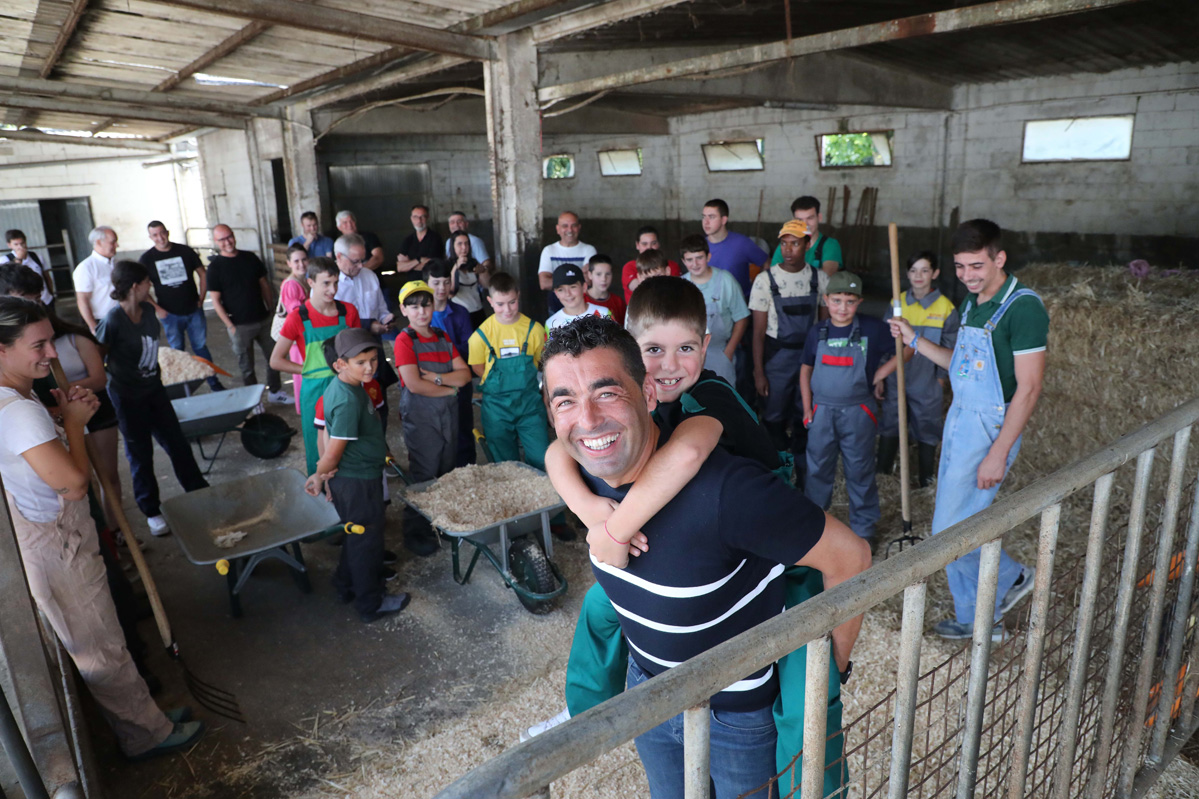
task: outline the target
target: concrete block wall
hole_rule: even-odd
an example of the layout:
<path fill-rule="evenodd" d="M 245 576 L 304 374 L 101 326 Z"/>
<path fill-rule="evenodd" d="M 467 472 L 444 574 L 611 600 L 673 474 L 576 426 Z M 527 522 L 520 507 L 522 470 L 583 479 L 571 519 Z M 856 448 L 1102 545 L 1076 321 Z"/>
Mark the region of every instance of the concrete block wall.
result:
<path fill-rule="evenodd" d="M 211 132 L 197 138 L 204 194 L 206 214 L 211 225 L 225 224 L 233 228 L 241 249 L 261 252 L 263 248 L 259 233 L 258 201 L 244 130 L 230 129 Z"/>

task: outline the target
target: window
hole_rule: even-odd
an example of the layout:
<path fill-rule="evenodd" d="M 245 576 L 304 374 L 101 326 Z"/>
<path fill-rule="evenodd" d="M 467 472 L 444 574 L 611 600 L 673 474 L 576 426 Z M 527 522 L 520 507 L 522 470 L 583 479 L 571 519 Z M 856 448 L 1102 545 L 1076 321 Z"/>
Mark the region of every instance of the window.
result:
<path fill-rule="evenodd" d="M 643 166 L 642 153 L 640 148 L 634 149 L 618 149 L 598 152 L 601 176 L 632 176 L 641 175 Z"/>
<path fill-rule="evenodd" d="M 709 172 L 734 171 L 760 171 L 764 169 L 764 139 L 759 139 L 747 141 L 713 142 L 701 146 Z"/>
<path fill-rule="evenodd" d="M 1126 160 L 1130 158 L 1134 116 L 1120 116 L 1074 118 L 1030 121 L 1025 123 L 1022 162 L 1107 160 Z"/>
<path fill-rule="evenodd" d="M 548 155 L 543 161 L 543 177 L 546 179 L 562 179 L 573 178 L 575 174 L 575 169 L 574 156 L 567 154 Z"/>
<path fill-rule="evenodd" d="M 892 166 L 892 143 L 894 130 L 830 134 L 819 135 L 817 143 L 820 155 L 820 167 L 825 168 L 874 167 Z"/>

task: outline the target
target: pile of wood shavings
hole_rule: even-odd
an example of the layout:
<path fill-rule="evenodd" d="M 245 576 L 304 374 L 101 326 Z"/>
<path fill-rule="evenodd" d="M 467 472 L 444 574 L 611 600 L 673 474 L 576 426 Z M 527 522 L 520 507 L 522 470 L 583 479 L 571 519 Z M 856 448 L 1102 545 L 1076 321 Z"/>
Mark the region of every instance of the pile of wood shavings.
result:
<path fill-rule="evenodd" d="M 217 547 L 229 549 L 233 547 L 247 536 L 247 533 L 243 531 L 232 531 L 214 537 L 214 542 Z"/>
<path fill-rule="evenodd" d="M 215 374 L 213 369 L 207 364 L 180 350 L 176 350 L 168 347 L 160 347 L 158 351 L 158 362 L 160 370 L 162 383 L 168 385 L 207 379 Z"/>
<path fill-rule="evenodd" d="M 490 526 L 507 519 L 560 503 L 560 498 L 547 477 L 516 463 L 508 462 L 499 464 L 469 465 L 458 468 L 440 478 L 426 490 L 408 494 L 408 498 L 430 517 L 434 525 L 447 531 L 466 532 Z"/>

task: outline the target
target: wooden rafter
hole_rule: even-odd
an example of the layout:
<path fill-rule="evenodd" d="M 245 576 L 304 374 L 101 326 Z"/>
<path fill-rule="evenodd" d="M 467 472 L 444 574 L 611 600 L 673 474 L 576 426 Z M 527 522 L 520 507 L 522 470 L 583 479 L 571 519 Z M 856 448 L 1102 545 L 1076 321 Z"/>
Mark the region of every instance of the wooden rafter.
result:
<path fill-rule="evenodd" d="M 239 30 L 154 87 L 151 91 L 162 92 L 169 91 L 187 78 L 201 71 L 261 34 L 270 26 L 265 22 L 255 20 Z"/>
<path fill-rule="evenodd" d="M 70 11 L 56 38 L 53 46 L 39 72 L 39 77 L 44 78 L 49 77 L 69 42 L 86 8 L 88 0 L 73 0 Z"/>

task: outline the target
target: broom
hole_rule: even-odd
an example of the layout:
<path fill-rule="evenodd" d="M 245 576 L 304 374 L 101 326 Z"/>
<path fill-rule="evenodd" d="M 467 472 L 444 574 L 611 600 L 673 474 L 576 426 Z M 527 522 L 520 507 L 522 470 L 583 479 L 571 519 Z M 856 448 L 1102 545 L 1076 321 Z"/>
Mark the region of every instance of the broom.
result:
<path fill-rule="evenodd" d="M 183 660 L 177 643 L 174 638 L 154 580 L 122 508 L 116 500 L 116 495 L 108 478 L 92 466 L 92 479 L 98 480 L 109 506 L 121 529 L 133 560 L 147 593 L 162 642 L 168 653 L 181 667 L 186 687 L 199 704 L 215 714 L 242 723 L 246 722 L 235 695 L 199 679 L 192 673 Z M 57 385 L 65 392 L 69 390 L 69 384 L 59 362 L 56 358 L 51 361 L 52 374 Z"/>
<path fill-rule="evenodd" d="M 887 558 L 893 546 L 897 545 L 901 552 L 905 545 L 920 542 L 922 538 L 912 535 L 912 526 L 910 510 L 910 471 L 908 447 L 908 433 L 904 353 L 905 346 L 901 337 L 897 337 L 895 341 L 897 364 L 896 373 L 898 390 L 896 398 L 898 409 L 901 511 L 903 536 L 889 543 L 887 550 Z M 898 229 L 896 223 L 890 223 L 888 227 L 893 295 L 892 313 L 895 318 L 902 318 L 898 240 Z"/>

